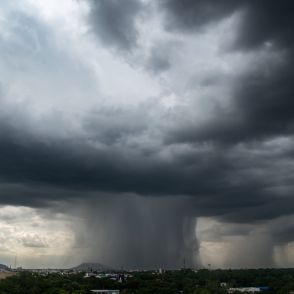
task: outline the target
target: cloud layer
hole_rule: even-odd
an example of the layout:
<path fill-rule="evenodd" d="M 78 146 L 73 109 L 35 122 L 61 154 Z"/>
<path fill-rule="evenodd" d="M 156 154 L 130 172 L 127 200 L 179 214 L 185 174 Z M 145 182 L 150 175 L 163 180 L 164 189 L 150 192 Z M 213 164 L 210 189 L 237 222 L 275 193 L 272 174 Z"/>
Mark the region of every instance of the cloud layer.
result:
<path fill-rule="evenodd" d="M 130 210 L 120 216 L 129 230 L 124 231 L 129 240 L 124 249 L 125 254 L 135 235 L 149 230 L 147 214 L 139 215 L 140 207 L 149 205 L 158 221 L 163 214 L 167 221 L 154 232 L 149 248 L 153 253 L 152 244 L 165 232 L 170 232 L 159 242 L 162 246 L 172 238 L 177 241 L 173 250 L 157 262 L 156 258 L 146 266 L 159 265 L 187 247 L 185 243 L 188 238 L 197 248 L 184 254 L 197 258 L 198 243 L 192 236 L 191 229 L 180 231 L 194 223 L 196 217 L 209 217 L 234 226 L 234 234 L 245 224 L 251 231 L 262 223 L 270 225 L 264 240 L 272 240 L 271 246 L 294 242 L 290 228 L 276 230 L 280 219 L 291 217 L 293 213 L 293 99 L 294 89 L 293 82 L 293 5 L 291 1 L 261 1 L 257 3 L 245 1 L 199 1 L 161 0 L 157 2 L 134 0 L 123 1 L 100 0 L 69 3 L 68 18 L 60 17 L 56 4 L 45 1 L 41 6 L 33 1 L 25 1 L 18 9 L 4 4 L 1 19 L 4 29 L 0 31 L 0 48 L 2 72 L 0 99 L 0 163 L 0 200 L 2 204 L 49 208 L 59 203 L 83 200 L 102 207 L 107 195 L 111 195 L 114 210 L 118 211 L 117 199 L 130 195 Z M 22 240 L 24 246 L 45 247 L 46 242 L 27 234 Z M 138 256 L 128 263 L 135 267 L 144 262 L 148 250 L 143 254 L 138 250 Z M 161 211 L 157 211 L 149 202 L 149 198 L 160 202 Z M 166 266 L 179 265 L 182 253 Z M 140 227 L 129 227 L 140 217 L 144 218 Z M 102 233 L 100 242 L 102 248 L 107 236 Z M 114 229 L 109 240 L 120 234 Z M 170 196 L 181 204 L 173 205 Z M 89 215 L 96 215 L 87 205 Z M 137 197 L 143 197 L 140 205 L 136 201 Z M 113 248 L 114 257 L 119 248 Z M 166 208 L 171 205 L 172 215 Z M 136 247 L 145 247 L 139 242 Z"/>

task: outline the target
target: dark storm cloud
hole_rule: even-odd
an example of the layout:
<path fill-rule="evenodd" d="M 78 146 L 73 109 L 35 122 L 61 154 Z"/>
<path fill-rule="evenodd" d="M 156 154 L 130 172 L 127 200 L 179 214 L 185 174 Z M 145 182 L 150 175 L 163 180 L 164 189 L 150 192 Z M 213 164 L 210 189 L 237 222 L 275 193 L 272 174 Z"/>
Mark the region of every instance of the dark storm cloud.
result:
<path fill-rule="evenodd" d="M 184 30 L 191 31 L 199 29 L 208 24 L 219 21 L 221 19 L 231 14 L 239 8 L 246 1 L 239 1 L 229 0 L 218 2 L 211 0 L 206 1 L 204 0 L 160 0 L 159 3 L 166 13 L 166 25 L 168 29 L 173 30 Z"/>
<path fill-rule="evenodd" d="M 199 127 L 197 126 L 188 126 L 184 129 L 175 130 L 167 137 L 167 141 L 213 141 L 229 143 L 268 138 L 278 135 L 288 135 L 293 133 L 294 120 L 293 105 L 294 88 L 292 82 L 294 79 L 292 68 L 294 64 L 293 60 L 293 56 L 289 56 L 291 52 L 285 56 L 285 61 L 278 65 L 268 66 L 268 69 L 262 68 L 251 70 L 235 81 L 233 96 L 233 100 L 229 109 L 218 109 L 213 113 L 213 117 Z"/>
<path fill-rule="evenodd" d="M 294 233 L 293 222 L 293 218 L 289 217 L 290 218 L 283 218 L 280 222 L 280 220 L 273 224 L 271 227 L 272 234 L 274 235 L 275 241 L 276 243 L 281 244 L 289 243 L 294 241 Z"/>
<path fill-rule="evenodd" d="M 2 133 L 9 133 L 9 136 L 2 136 L 2 140 L 0 145 L 2 166 L 1 177 L 3 181 L 33 184 L 46 184 L 58 187 L 105 190 L 116 192 L 135 192 L 141 194 L 190 194 L 206 186 L 209 190 L 209 183 L 188 185 L 193 176 L 180 161 L 157 162 L 156 157 L 128 151 L 123 152 L 123 146 L 118 148 L 107 145 L 103 148 L 97 149 L 86 144 L 80 144 L 79 139 L 71 140 L 57 140 L 42 142 L 34 138 L 22 138 L 23 134 L 18 134 L 6 129 Z M 201 163 L 200 159 L 195 167 L 193 163 L 189 163 L 190 168 L 196 171 L 202 167 L 207 170 L 197 172 L 199 180 L 208 173 L 214 173 L 214 169 L 211 165 L 211 161 L 219 160 L 220 165 L 222 160 L 215 158 L 207 159 Z M 101 141 L 109 142 L 109 135 Z M 183 173 L 181 177 L 179 171 Z"/>
<path fill-rule="evenodd" d="M 163 145 L 154 147 L 152 151 L 146 152 L 140 148 L 127 146 L 123 143 L 131 133 L 138 130 L 128 129 L 128 125 L 121 124 L 122 131 L 112 136 L 117 136 L 117 140 L 110 139 L 106 131 L 107 127 L 101 123 L 103 116 L 97 124 L 104 128 L 101 133 L 97 127 L 98 135 L 71 139 L 47 139 L 43 141 L 37 136 L 29 135 L 7 126 L 1 128 L 0 156 L 1 200 L 2 204 L 16 204 L 34 206 L 46 206 L 53 201 L 66 201 L 66 199 L 84 197 L 91 200 L 103 192 L 115 194 L 131 193 L 148 196 L 160 196 L 179 195 L 186 196 L 190 205 L 185 206 L 185 210 L 188 215 L 217 215 L 227 220 L 240 222 L 265 220 L 292 213 L 291 197 L 288 193 L 282 192 L 283 199 L 276 198 L 275 188 L 287 185 L 290 179 L 269 171 L 275 163 L 277 169 L 283 169 L 282 161 L 284 156 L 288 156 L 288 152 L 270 155 L 253 154 L 264 148 L 259 146 L 243 151 L 235 147 L 213 145 L 208 148 L 194 148 L 181 152 L 177 148 L 171 149 L 168 157 L 161 156 L 160 152 L 169 147 Z M 92 129 L 98 119 L 85 125 L 91 130 L 88 135 L 94 131 Z M 285 172 L 289 173 L 293 172 L 293 168 L 289 167 Z M 272 192 L 267 191 L 271 186 Z"/>
<path fill-rule="evenodd" d="M 86 119 L 83 124 L 83 129 L 85 133 L 89 137 L 94 140 L 100 143 L 108 145 L 112 145 L 121 143 L 130 136 L 136 137 L 148 130 L 148 125 L 146 125 L 146 121 L 151 118 L 149 118 L 148 110 L 150 109 L 150 105 L 145 104 L 137 108 L 129 108 L 127 111 L 116 107 L 110 108 L 101 108 L 98 110 L 94 110 L 88 114 Z M 111 117 L 116 119 L 108 119 Z"/>
<path fill-rule="evenodd" d="M 128 0 L 124 1 L 114 0 L 99 0 L 97 1 L 89 0 L 90 6 L 89 22 L 91 29 L 100 40 L 106 44 L 122 50 L 130 50 L 136 43 L 138 34 L 136 26 L 136 20 L 143 6 L 140 0 Z"/>
<path fill-rule="evenodd" d="M 231 143 L 258 139 L 284 134 L 293 134 L 294 112 L 293 101 L 294 91 L 293 80 L 294 52 L 292 30 L 294 26 L 294 4 L 290 1 L 250 1 L 224 1 L 216 3 L 212 1 L 183 1 L 172 0 L 160 2 L 167 10 L 167 23 L 174 29 L 190 32 L 200 27 L 228 16 L 235 11 L 240 12 L 241 18 L 235 39 L 230 50 L 248 51 L 271 52 L 271 56 L 267 61 L 256 66 L 252 63 L 252 68 L 240 76 L 231 80 L 232 86 L 232 101 L 229 108 L 217 108 L 210 119 L 199 125 L 186 126 L 171 133 L 166 141 L 213 141 Z"/>
<path fill-rule="evenodd" d="M 273 45 L 285 47 L 293 47 L 293 39 L 292 30 L 294 23 L 293 16 L 294 2 L 289 0 L 277 1 L 269 1 L 263 0 L 261 1 L 247 1 L 245 8 L 243 21 L 241 23 L 237 40 L 237 46 L 243 49 L 251 49 L 260 46 L 266 42 L 273 42 Z"/>
<path fill-rule="evenodd" d="M 238 30 L 237 45 L 241 48 L 253 48 L 261 45 L 265 42 L 271 41 L 288 45 L 292 44 L 293 10 L 294 6 L 293 2 L 289 0 L 279 1 L 269 1 L 263 0 L 259 1 L 231 0 L 227 0 L 219 2 L 213 1 L 195 0 L 162 0 L 158 3 L 165 9 L 166 15 L 166 24 L 169 29 L 186 30 L 190 32 L 201 27 L 220 20 L 231 15 L 235 12 L 240 12 L 242 16 Z"/>

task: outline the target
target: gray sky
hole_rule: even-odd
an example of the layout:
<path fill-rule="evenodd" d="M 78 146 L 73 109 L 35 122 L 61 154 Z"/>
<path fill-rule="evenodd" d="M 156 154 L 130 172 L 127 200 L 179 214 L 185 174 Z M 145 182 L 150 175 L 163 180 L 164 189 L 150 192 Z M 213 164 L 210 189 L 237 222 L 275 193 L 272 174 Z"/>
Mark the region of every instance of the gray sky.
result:
<path fill-rule="evenodd" d="M 292 32 L 294 4 L 289 0 L 277 1 L 213 0 L 62 0 L 22 0 L 0 1 L 0 197 L 1 257 L 4 263 L 13 264 L 16 255 L 20 266 L 70 266 L 83 261 L 96 261 L 115 266 L 136 267 L 179 267 L 185 257 L 189 265 L 226 267 L 294 266 L 293 203 L 293 151 L 294 95 L 293 76 L 294 57 Z"/>

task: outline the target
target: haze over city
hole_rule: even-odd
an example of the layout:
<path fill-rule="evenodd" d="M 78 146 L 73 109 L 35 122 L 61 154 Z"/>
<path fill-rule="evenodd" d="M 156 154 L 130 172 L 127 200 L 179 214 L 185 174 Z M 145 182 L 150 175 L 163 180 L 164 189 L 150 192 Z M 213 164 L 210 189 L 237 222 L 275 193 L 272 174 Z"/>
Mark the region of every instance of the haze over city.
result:
<path fill-rule="evenodd" d="M 294 96 L 294 44 L 293 40 L 294 2 L 289 0 L 276 1 L 212 0 L 0 0 L 0 246 L 0 263 L 31 268 L 49 267 L 62 268 L 71 267 L 83 262 L 98 262 L 114 268 L 140 269 L 161 268 L 202 267 L 223 268 L 294 267 L 294 160 L 293 156 Z"/>

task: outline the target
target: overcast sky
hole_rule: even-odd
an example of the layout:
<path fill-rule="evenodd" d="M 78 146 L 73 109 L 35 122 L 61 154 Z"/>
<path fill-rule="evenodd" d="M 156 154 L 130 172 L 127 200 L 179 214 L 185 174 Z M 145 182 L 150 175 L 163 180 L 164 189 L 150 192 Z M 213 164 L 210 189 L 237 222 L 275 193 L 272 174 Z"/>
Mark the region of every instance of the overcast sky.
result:
<path fill-rule="evenodd" d="M 294 2 L 289 0 L 226 0 L 220 1 L 202 0 L 0 0 L 0 228 L 0 263 L 29 267 L 66 267 L 85 261 L 95 261 L 119 267 L 180 267 L 185 259 L 190 266 L 237 267 L 294 266 L 294 139 L 293 135 L 294 125 Z"/>

